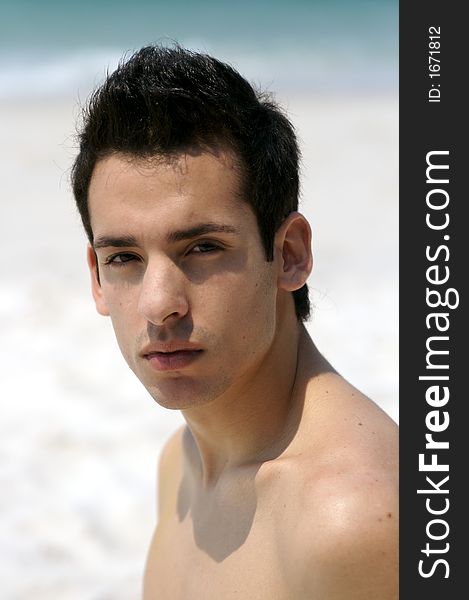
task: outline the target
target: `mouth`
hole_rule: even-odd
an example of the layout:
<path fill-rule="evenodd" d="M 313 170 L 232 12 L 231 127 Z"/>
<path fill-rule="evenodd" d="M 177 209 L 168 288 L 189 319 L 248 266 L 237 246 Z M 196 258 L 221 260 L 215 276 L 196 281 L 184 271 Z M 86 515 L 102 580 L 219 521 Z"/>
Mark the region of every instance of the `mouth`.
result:
<path fill-rule="evenodd" d="M 199 349 L 183 348 L 170 351 L 150 351 L 143 354 L 143 357 L 154 370 L 159 371 L 171 371 L 180 370 L 190 365 L 201 356 L 203 350 Z"/>

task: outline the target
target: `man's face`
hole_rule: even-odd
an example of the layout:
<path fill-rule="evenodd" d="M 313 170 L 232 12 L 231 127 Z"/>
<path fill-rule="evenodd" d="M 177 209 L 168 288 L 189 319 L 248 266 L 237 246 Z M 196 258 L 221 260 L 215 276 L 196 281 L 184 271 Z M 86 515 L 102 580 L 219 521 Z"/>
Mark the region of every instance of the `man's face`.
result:
<path fill-rule="evenodd" d="M 171 161 L 141 161 L 116 154 L 99 161 L 94 170 L 89 191 L 89 206 L 99 273 L 99 283 L 96 277 L 93 251 L 89 251 L 94 295 L 99 313 L 110 315 L 120 348 L 129 365 L 151 394 L 161 405 L 171 408 L 187 408 L 209 402 L 229 391 L 237 393 L 252 382 L 275 337 L 277 286 L 275 261 L 267 263 L 253 210 L 240 197 L 238 169 L 230 153 L 203 153 L 196 155 L 183 154 Z"/>

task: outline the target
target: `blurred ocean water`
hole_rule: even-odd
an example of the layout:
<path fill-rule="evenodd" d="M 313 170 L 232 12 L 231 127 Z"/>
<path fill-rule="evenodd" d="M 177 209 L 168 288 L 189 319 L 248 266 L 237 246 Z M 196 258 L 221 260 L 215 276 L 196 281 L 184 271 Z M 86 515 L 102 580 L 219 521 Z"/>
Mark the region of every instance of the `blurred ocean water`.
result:
<path fill-rule="evenodd" d="M 397 16 L 398 4 L 396 0 L 293 0 L 289 2 L 279 0 L 241 1 L 234 3 L 225 3 L 213 0 L 178 0 L 171 2 L 138 0 L 133 3 L 109 0 L 73 2 L 18 0 L 0 0 L 0 98 L 68 96 L 86 92 L 103 76 L 106 68 L 113 69 L 121 57 L 147 43 L 158 41 L 169 44 L 173 39 L 190 48 L 211 53 L 234 64 L 249 78 L 279 90 L 329 92 L 335 90 L 348 92 L 387 90 L 397 87 Z"/>

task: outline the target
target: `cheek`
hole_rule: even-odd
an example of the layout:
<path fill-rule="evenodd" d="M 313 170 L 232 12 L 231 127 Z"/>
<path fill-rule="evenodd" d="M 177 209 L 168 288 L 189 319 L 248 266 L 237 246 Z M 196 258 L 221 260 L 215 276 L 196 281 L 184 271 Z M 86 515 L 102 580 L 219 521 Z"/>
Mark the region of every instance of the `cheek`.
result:
<path fill-rule="evenodd" d="M 255 277 L 246 276 L 239 279 L 225 280 L 224 284 L 216 287 L 211 295 L 206 297 L 201 305 L 207 320 L 217 319 L 217 327 L 223 335 L 230 338 L 232 348 L 239 347 L 246 351 L 246 344 L 253 349 L 270 342 L 274 335 L 276 323 L 276 292 L 272 279 L 271 273 L 267 272 L 261 278 L 257 273 Z"/>
<path fill-rule="evenodd" d="M 138 331 L 136 330 L 138 326 L 138 315 L 136 305 L 138 298 L 136 294 L 132 294 L 130 290 L 126 290 L 126 293 L 115 293 L 114 289 L 112 294 L 108 290 L 104 289 L 106 301 L 110 317 L 117 341 L 120 349 L 125 358 L 129 362 L 132 356 L 132 351 Z"/>
<path fill-rule="evenodd" d="M 106 303 L 110 314 L 111 320 L 114 326 L 118 326 L 129 322 L 132 318 L 132 316 L 135 312 L 135 303 L 128 294 L 114 294 L 106 296 Z"/>

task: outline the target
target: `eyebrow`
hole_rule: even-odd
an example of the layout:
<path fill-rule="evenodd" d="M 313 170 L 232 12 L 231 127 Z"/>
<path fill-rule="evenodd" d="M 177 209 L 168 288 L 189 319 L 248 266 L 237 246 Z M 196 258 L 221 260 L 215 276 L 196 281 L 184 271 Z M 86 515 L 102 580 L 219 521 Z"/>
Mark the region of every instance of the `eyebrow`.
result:
<path fill-rule="evenodd" d="M 115 247 L 133 247 L 137 245 L 136 237 L 130 236 L 122 236 L 118 237 L 106 236 L 100 236 L 93 241 L 93 247 L 95 250 L 100 248 Z"/>
<path fill-rule="evenodd" d="M 211 233 L 232 233 L 234 234 L 239 232 L 239 230 L 231 225 L 213 223 L 209 223 L 200 224 L 183 230 L 177 230 L 168 234 L 166 239 L 168 243 L 172 243 L 192 238 Z"/>
<path fill-rule="evenodd" d="M 174 243 L 185 240 L 212 233 L 228 233 L 235 234 L 240 232 L 236 227 L 230 225 L 213 223 L 209 222 L 196 225 L 187 229 L 177 230 L 169 233 L 166 237 L 167 243 Z M 98 236 L 93 243 L 93 249 L 112 247 L 133 247 L 138 246 L 137 239 L 133 236 Z"/>

